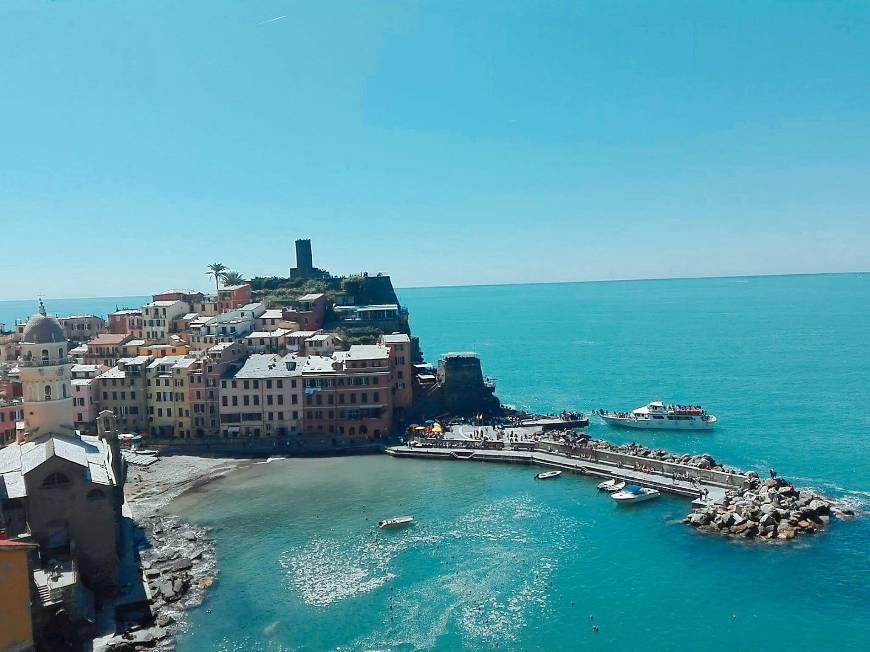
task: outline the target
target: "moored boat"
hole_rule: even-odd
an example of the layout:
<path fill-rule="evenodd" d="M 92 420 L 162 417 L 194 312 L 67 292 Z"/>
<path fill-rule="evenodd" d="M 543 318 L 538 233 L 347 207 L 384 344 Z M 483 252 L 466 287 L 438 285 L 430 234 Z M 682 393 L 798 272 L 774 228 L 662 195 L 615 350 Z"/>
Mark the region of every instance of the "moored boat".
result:
<path fill-rule="evenodd" d="M 400 516 L 379 521 L 378 528 L 384 529 L 387 528 L 395 528 L 407 525 L 413 523 L 414 519 L 412 516 Z"/>
<path fill-rule="evenodd" d="M 610 494 L 612 498 L 619 503 L 626 503 L 641 502 L 653 499 L 660 496 L 660 492 L 654 489 L 642 487 L 637 485 L 629 485 L 620 491 Z"/>
<path fill-rule="evenodd" d="M 618 478 L 613 478 L 602 482 L 597 485 L 598 490 L 610 493 L 618 491 L 624 488 L 626 483 Z"/>
<path fill-rule="evenodd" d="M 712 429 L 718 418 L 708 413 L 702 406 L 690 405 L 666 404 L 661 401 L 654 401 L 629 412 L 616 412 L 601 410 L 597 410 L 596 414 L 607 424 L 622 427 L 640 429 L 685 430 L 705 430 Z"/>
<path fill-rule="evenodd" d="M 558 470 L 549 471 L 541 472 L 535 475 L 535 479 L 548 479 L 558 477 L 562 472 Z"/>

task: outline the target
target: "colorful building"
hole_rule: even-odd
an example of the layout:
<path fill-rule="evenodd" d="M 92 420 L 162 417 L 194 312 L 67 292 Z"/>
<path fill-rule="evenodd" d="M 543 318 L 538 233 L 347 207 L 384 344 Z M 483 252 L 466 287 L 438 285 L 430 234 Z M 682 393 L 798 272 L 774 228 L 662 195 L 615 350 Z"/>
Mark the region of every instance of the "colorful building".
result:
<path fill-rule="evenodd" d="M 241 368 L 220 381 L 220 408 L 221 436 L 225 438 L 242 437 L 265 437 L 294 435 L 302 433 L 302 399 L 303 395 L 302 366 L 304 359 L 291 354 L 284 356 L 265 354 L 255 354 L 248 357 Z"/>
<path fill-rule="evenodd" d="M 165 356 L 154 360 L 146 367 L 147 393 L 146 392 L 149 430 L 151 436 L 166 438 L 190 438 L 192 433 L 191 424 L 191 415 L 190 376 L 196 362 L 196 358 L 181 356 Z"/>
<path fill-rule="evenodd" d="M 125 334 L 137 338 L 143 338 L 143 330 L 142 309 L 124 309 L 109 313 L 108 333 L 116 334 Z"/>
<path fill-rule="evenodd" d="M 73 315 L 75 316 L 63 317 L 58 319 L 63 328 L 67 339 L 73 342 L 85 342 L 98 335 L 107 331 L 107 325 L 105 320 L 95 315 Z"/>
<path fill-rule="evenodd" d="M 149 431 L 147 408 L 147 389 L 146 370 L 152 359 L 146 355 L 118 359 L 116 366 L 95 378 L 95 395 L 99 403 L 99 410 L 109 410 L 116 416 L 119 426 L 124 433 L 137 433 Z"/>
<path fill-rule="evenodd" d="M 191 311 L 190 305 L 183 301 L 175 299 L 173 300 L 157 300 L 142 306 L 144 338 L 150 341 L 164 342 L 171 332 L 171 323 Z"/>
<path fill-rule="evenodd" d="M 305 390 L 304 428 L 306 433 L 345 435 L 345 438 L 368 440 L 388 435 L 392 429 L 393 408 L 392 381 L 388 349 L 381 345 L 354 345 L 347 351 L 337 351 L 330 357 L 308 356 L 303 371 Z"/>
<path fill-rule="evenodd" d="M 218 312 L 224 312 L 240 308 L 251 303 L 251 285 L 246 283 L 238 285 L 228 286 L 219 289 L 217 296 L 217 308 Z"/>
<path fill-rule="evenodd" d="M 34 544 L 12 541 L 0 537 L 0 649 L 4 652 L 26 652 L 34 649 L 34 640 L 31 610 L 31 558 L 39 547 Z"/>
<path fill-rule="evenodd" d="M 392 377 L 393 406 L 399 415 L 403 410 L 411 406 L 413 402 L 413 374 L 411 340 L 407 334 L 401 333 L 394 333 L 387 335 L 382 335 L 378 341 L 389 349 L 389 354 Z"/>
<path fill-rule="evenodd" d="M 128 342 L 132 340 L 132 335 L 125 333 L 103 333 L 88 341 L 87 344 L 87 352 L 83 358 L 83 363 L 93 365 L 103 365 L 109 367 L 114 366 L 118 360 L 127 353 L 125 346 Z"/>

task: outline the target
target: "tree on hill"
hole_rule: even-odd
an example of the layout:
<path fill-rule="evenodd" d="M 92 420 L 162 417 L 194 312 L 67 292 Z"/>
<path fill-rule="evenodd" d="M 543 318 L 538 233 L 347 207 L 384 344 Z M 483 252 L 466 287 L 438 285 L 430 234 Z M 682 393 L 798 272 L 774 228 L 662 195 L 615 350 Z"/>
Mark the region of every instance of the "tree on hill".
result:
<path fill-rule="evenodd" d="M 213 276 L 217 292 L 220 288 L 220 281 L 222 280 L 224 273 L 228 271 L 227 267 L 221 263 L 217 262 L 207 265 L 207 270 L 206 275 Z"/>
<path fill-rule="evenodd" d="M 245 281 L 244 277 L 238 272 L 234 271 L 227 271 L 222 274 L 223 281 L 227 285 L 239 285 L 244 283 Z"/>

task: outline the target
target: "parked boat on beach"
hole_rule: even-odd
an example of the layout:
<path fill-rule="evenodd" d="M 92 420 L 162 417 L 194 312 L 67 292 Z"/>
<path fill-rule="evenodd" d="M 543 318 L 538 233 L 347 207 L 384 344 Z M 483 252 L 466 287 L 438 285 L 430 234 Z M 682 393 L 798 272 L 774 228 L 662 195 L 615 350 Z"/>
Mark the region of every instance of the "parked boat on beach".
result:
<path fill-rule="evenodd" d="M 402 527 L 403 526 L 413 523 L 414 519 L 412 516 L 400 516 L 379 521 L 378 528 L 385 529 Z"/>
<path fill-rule="evenodd" d="M 705 430 L 712 429 L 717 421 L 717 417 L 709 414 L 701 406 L 691 405 L 666 404 L 661 401 L 654 401 L 629 412 L 612 412 L 598 409 L 595 413 L 606 423 L 615 426 L 639 429 L 686 430 Z"/>
<path fill-rule="evenodd" d="M 554 478 L 559 476 L 562 472 L 558 470 L 549 471 L 541 472 L 535 475 L 535 478 L 540 480 Z"/>
<path fill-rule="evenodd" d="M 610 494 L 612 498 L 619 503 L 628 503 L 641 502 L 653 499 L 660 496 L 660 492 L 654 489 L 642 487 L 635 485 L 629 485 L 620 491 Z"/>

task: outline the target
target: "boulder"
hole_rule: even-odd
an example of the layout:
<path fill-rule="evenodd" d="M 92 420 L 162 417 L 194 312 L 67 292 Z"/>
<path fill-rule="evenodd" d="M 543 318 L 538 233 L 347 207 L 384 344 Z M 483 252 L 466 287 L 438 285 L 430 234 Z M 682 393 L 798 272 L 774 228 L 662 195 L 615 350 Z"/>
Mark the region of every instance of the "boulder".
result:
<path fill-rule="evenodd" d="M 818 514 L 826 514 L 830 512 L 830 506 L 826 502 L 816 498 L 809 502 L 809 508 Z"/>
<path fill-rule="evenodd" d="M 167 568 L 168 571 L 173 572 L 178 572 L 188 570 L 192 568 L 192 559 L 185 557 L 177 560 L 170 564 Z"/>

